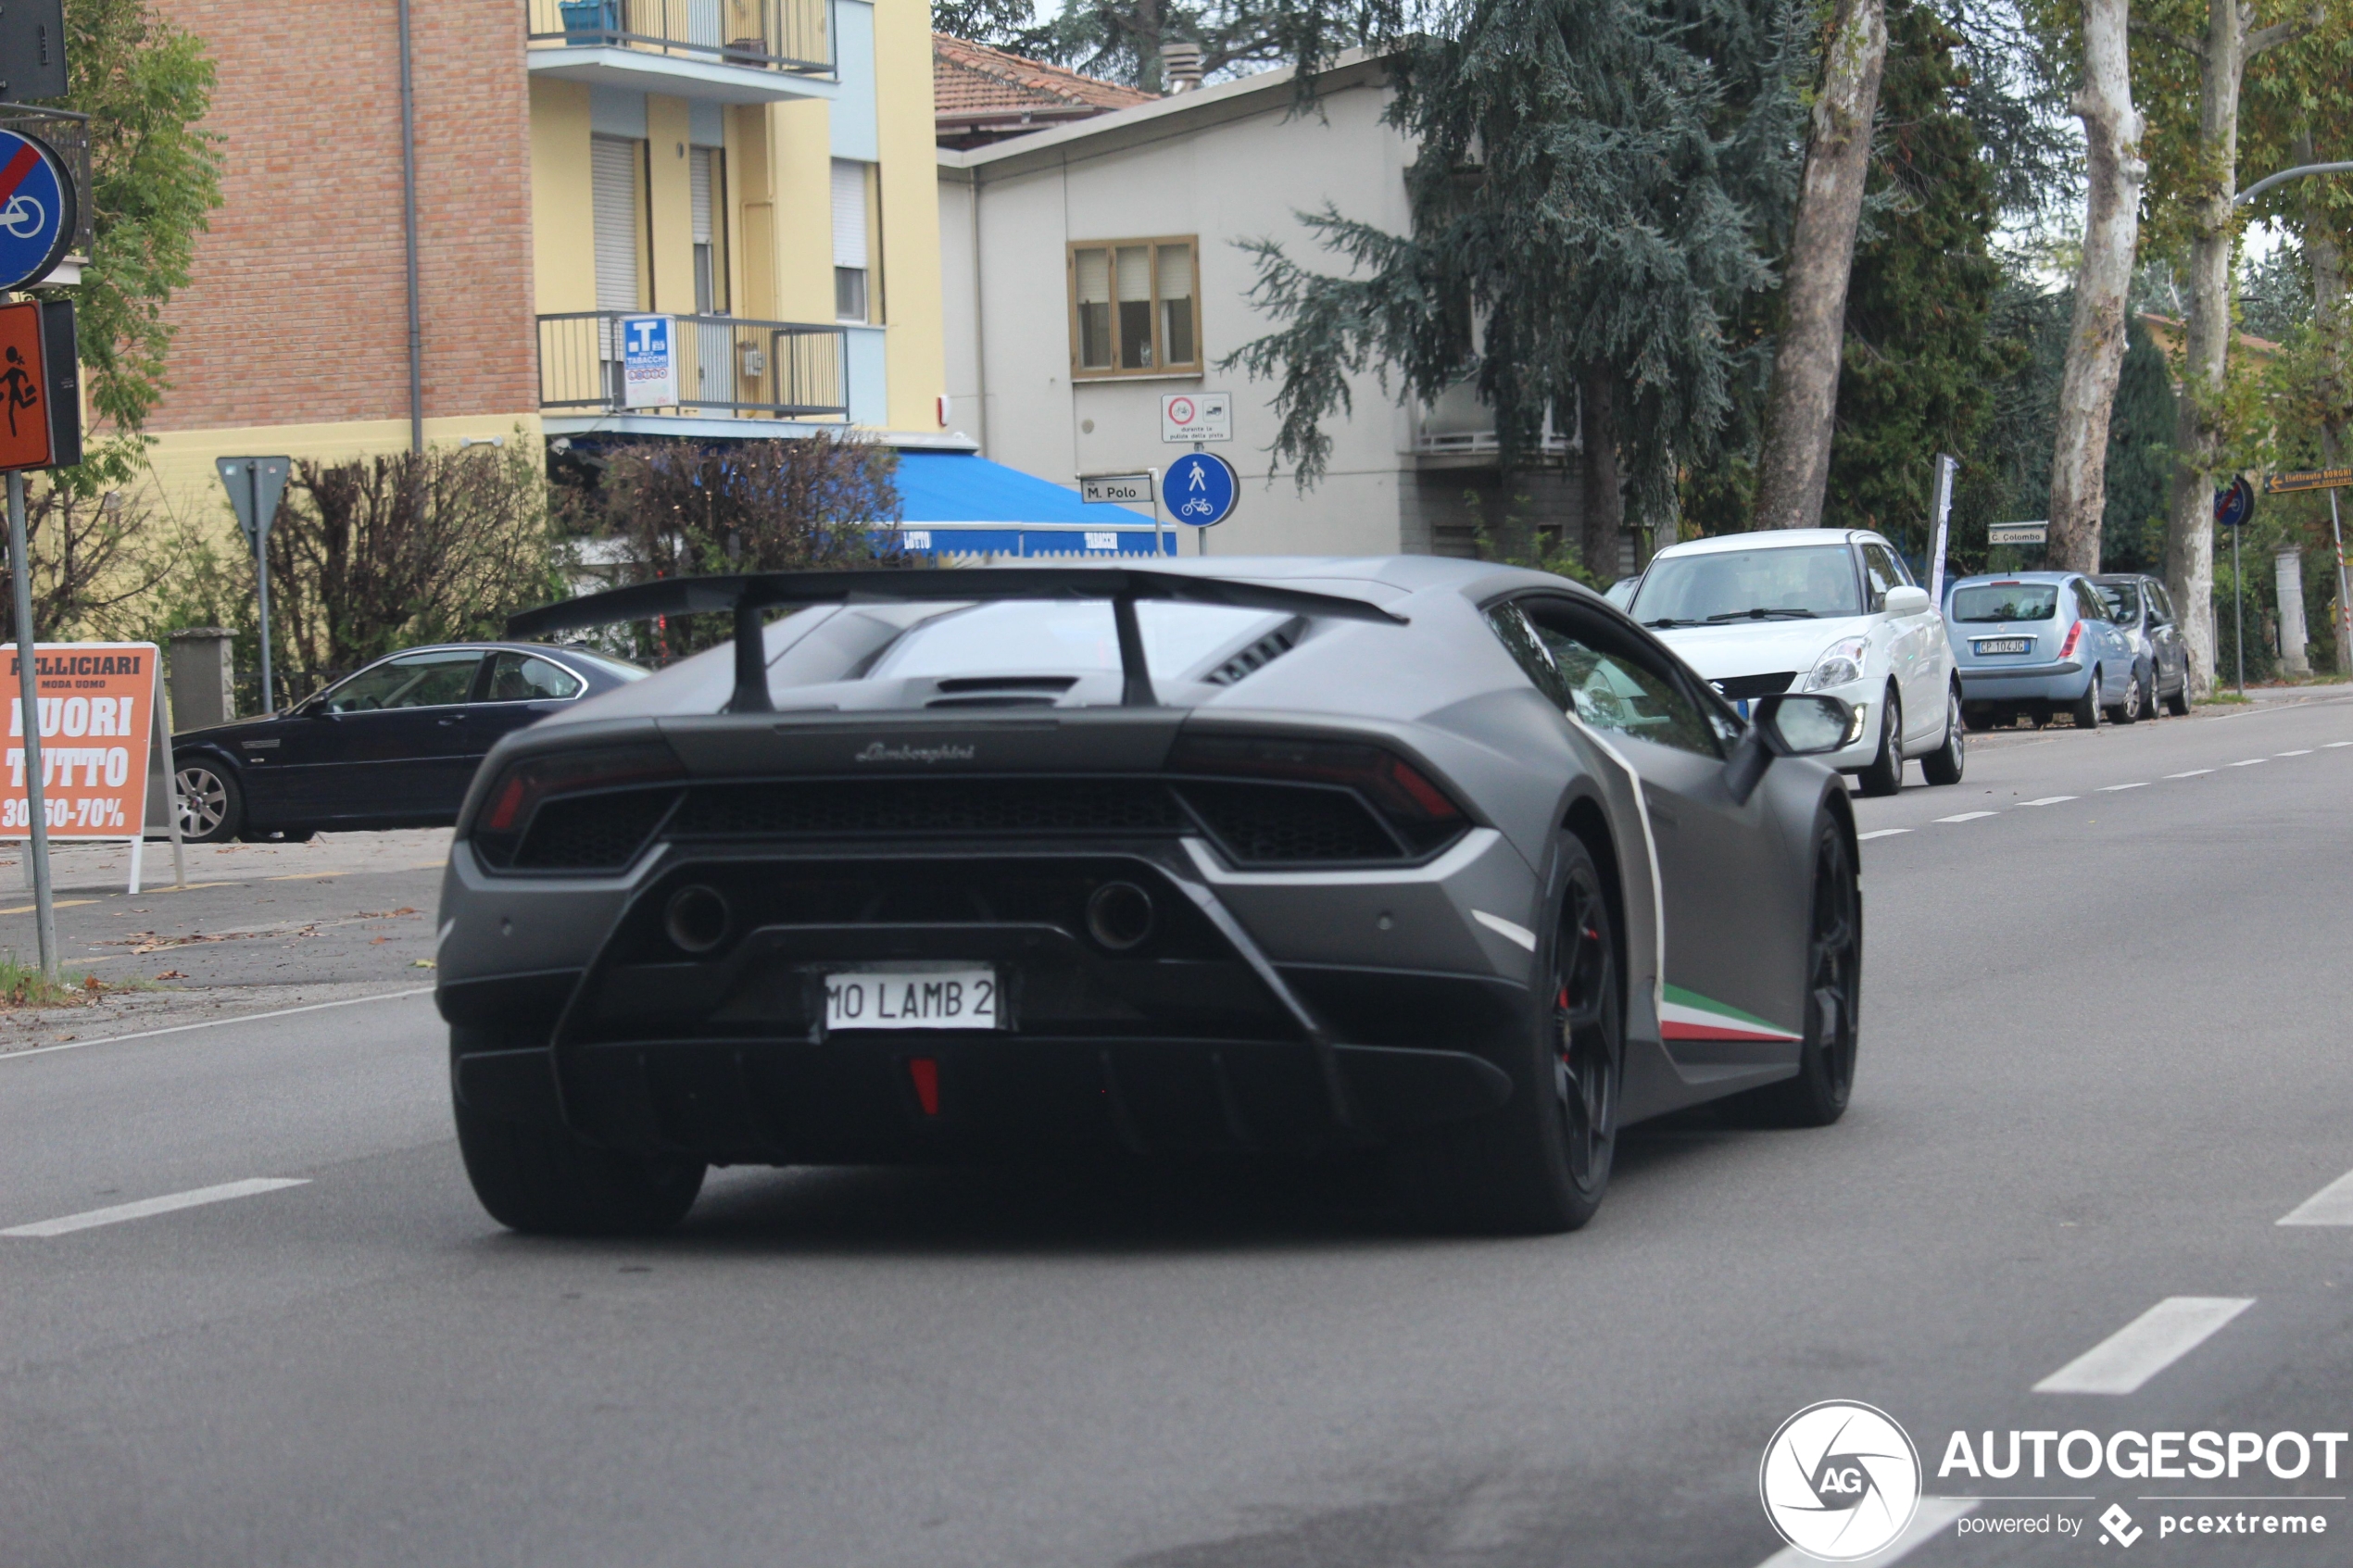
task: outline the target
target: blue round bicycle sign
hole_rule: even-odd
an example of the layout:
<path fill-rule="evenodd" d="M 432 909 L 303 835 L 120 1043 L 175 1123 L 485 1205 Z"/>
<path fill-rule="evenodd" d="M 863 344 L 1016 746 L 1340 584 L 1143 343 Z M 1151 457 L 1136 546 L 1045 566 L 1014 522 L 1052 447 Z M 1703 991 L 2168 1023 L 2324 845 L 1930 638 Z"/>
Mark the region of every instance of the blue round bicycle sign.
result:
<path fill-rule="evenodd" d="M 2235 529 L 2244 525 L 2251 516 L 2255 507 L 2255 495 L 2252 486 L 2243 474 L 2234 478 L 2230 485 L 2214 492 L 2214 515 L 2216 523 L 2222 527 Z"/>
<path fill-rule="evenodd" d="M 65 254 L 76 226 L 74 186 L 55 152 L 41 141 L 16 132 L 0 131 L 0 290 L 19 288 L 47 276 Z"/>
<path fill-rule="evenodd" d="M 1214 526 L 1232 514 L 1239 496 L 1239 474 L 1228 461 L 1213 454 L 1196 453 L 1182 457 L 1170 466 L 1162 479 L 1162 497 L 1169 514 L 1177 521 L 1199 527 Z"/>

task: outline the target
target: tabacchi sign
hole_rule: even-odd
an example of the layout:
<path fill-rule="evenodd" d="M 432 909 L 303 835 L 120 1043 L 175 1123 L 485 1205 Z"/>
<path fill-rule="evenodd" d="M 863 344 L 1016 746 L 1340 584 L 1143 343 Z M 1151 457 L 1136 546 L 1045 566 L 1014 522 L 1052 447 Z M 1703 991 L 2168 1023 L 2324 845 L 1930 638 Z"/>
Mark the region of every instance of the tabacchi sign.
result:
<path fill-rule="evenodd" d="M 159 660 L 153 644 L 37 645 L 35 665 L 45 812 L 49 835 L 59 838 L 120 839 L 139 836 L 144 824 Z M 6 648 L 4 662 L 10 717 L 4 771 L 0 771 L 0 839 L 30 836 L 23 703 L 19 695 L 19 657 L 12 644 Z"/>

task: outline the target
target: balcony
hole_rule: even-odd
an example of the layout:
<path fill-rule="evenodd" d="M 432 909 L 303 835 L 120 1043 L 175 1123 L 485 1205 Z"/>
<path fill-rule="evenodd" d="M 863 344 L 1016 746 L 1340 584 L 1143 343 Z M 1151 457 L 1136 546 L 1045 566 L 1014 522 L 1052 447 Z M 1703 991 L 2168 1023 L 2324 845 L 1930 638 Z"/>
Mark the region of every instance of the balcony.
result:
<path fill-rule="evenodd" d="M 753 320 L 727 316 L 673 316 L 677 332 L 679 402 L 668 412 L 724 419 L 843 421 L 850 417 L 848 329 L 838 326 Z M 544 411 L 623 415 L 654 415 L 655 409 L 624 407 L 620 350 L 622 319 L 637 312 L 591 311 L 538 316 L 540 406 Z"/>
<path fill-rule="evenodd" d="M 529 69 L 533 73 L 620 89 L 721 102 L 758 103 L 833 94 L 837 53 L 830 0 L 525 0 Z"/>

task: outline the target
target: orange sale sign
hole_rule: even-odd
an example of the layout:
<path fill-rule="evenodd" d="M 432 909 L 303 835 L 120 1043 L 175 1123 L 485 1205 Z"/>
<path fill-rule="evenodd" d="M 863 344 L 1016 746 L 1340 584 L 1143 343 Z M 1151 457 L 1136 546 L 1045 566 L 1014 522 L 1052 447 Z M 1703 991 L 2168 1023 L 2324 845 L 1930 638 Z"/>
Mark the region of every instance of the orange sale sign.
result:
<path fill-rule="evenodd" d="M 160 660 L 155 644 L 69 644 L 36 646 L 35 667 L 43 784 L 48 834 L 54 839 L 137 839 L 145 822 Z M 0 840 L 30 836 L 24 718 L 16 646 L 6 644 L 3 659 L 11 713 L 4 768 L 0 768 Z"/>

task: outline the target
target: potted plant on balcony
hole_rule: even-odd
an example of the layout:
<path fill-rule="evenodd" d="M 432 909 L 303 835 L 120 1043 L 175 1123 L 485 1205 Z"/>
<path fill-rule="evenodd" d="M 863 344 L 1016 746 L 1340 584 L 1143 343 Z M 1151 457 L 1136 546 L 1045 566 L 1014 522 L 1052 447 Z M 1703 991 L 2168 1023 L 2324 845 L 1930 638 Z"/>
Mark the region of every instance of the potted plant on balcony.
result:
<path fill-rule="evenodd" d="M 619 0 L 560 0 L 560 8 L 568 43 L 576 45 L 599 44 L 620 31 Z"/>

